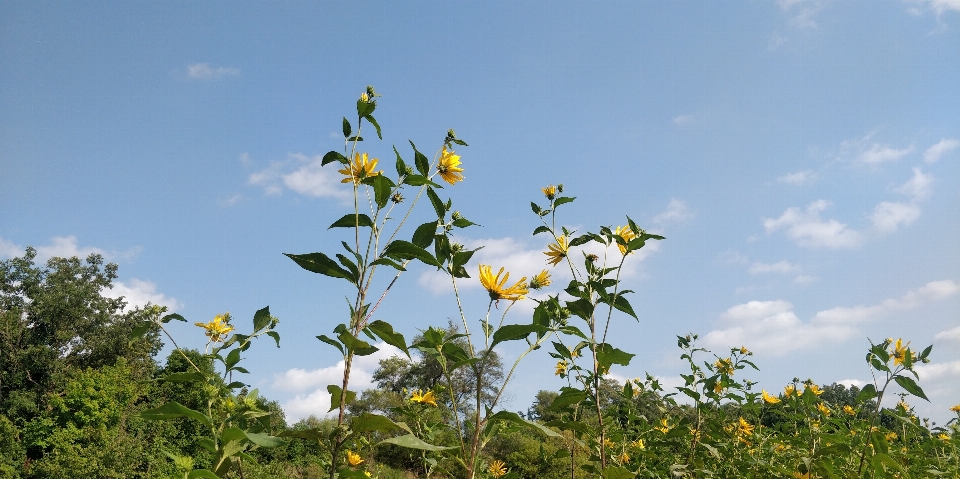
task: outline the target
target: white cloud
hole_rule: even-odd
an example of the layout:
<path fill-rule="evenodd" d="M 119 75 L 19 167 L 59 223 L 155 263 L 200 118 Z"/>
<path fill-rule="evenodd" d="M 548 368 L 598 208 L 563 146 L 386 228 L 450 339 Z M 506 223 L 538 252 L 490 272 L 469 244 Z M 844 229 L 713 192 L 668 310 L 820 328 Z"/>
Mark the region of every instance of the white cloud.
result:
<path fill-rule="evenodd" d="M 672 198 L 671 199 L 665 211 L 655 216 L 651 221 L 655 223 L 663 223 L 669 221 L 683 221 L 694 217 L 695 215 L 687 206 L 685 202 Z"/>
<path fill-rule="evenodd" d="M 838 384 L 843 385 L 848 388 L 854 387 L 861 388 L 867 384 L 866 381 L 861 380 L 857 379 L 842 379 L 844 380 L 834 381 Z"/>
<path fill-rule="evenodd" d="M 221 206 L 231 206 L 235 204 L 242 199 L 242 195 L 238 193 L 231 196 L 224 198 L 219 199 L 218 202 Z"/>
<path fill-rule="evenodd" d="M 672 120 L 674 124 L 680 126 L 684 126 L 689 125 L 695 122 L 697 117 L 695 114 L 687 114 L 685 115 L 681 115 L 675 116 Z"/>
<path fill-rule="evenodd" d="M 902 185 L 896 189 L 897 192 L 911 197 L 914 201 L 918 201 L 926 199 L 931 195 L 931 186 L 934 179 L 932 175 L 925 174 L 918 168 L 913 168 L 913 177 Z"/>
<path fill-rule="evenodd" d="M 208 80 L 215 80 L 227 76 L 234 76 L 239 75 L 240 70 L 236 68 L 231 68 L 219 67 L 213 68 L 207 63 L 198 63 L 187 66 L 187 79 Z"/>
<path fill-rule="evenodd" d="M 834 220 L 822 221 L 819 214 L 831 204 L 825 200 L 819 200 L 812 203 L 803 211 L 795 207 L 788 208 L 778 219 L 764 219 L 764 226 L 768 234 L 782 229 L 786 230 L 787 236 L 794 240 L 801 246 L 811 247 L 848 248 L 858 246 L 862 241 L 862 235 L 858 232 L 847 227 L 847 225 Z"/>
<path fill-rule="evenodd" d="M 280 195 L 285 187 L 301 195 L 319 198 L 324 197 L 346 200 L 351 197 L 351 192 L 340 183 L 336 171 L 336 165 L 322 166 L 322 156 L 318 155 L 311 157 L 298 153 L 290 153 L 286 161 L 280 162 L 272 162 L 267 168 L 249 175 L 247 184 L 263 188 L 266 196 Z"/>
<path fill-rule="evenodd" d="M 898 298 L 890 298 L 871 306 L 837 307 L 818 312 L 808 321 L 801 321 L 794 312 L 791 304 L 785 300 L 753 301 L 731 307 L 720 318 L 718 328 L 711 331 L 704 337 L 707 347 L 722 348 L 744 345 L 749 349 L 774 356 L 784 355 L 797 350 L 806 350 L 833 343 L 840 343 L 860 332 L 860 325 L 899 311 L 916 308 L 930 302 L 960 293 L 960 284 L 951 280 L 931 282 Z"/>
<path fill-rule="evenodd" d="M 927 383 L 949 382 L 955 385 L 960 383 L 960 360 L 956 360 L 948 362 L 940 363 L 919 364 L 914 367 L 922 382 Z"/>
<path fill-rule="evenodd" d="M 924 152 L 924 161 L 927 163 L 935 163 L 946 154 L 960 146 L 960 140 L 954 139 L 941 139 L 941 141 L 933 145 Z M 957 0 L 957 3 L 960 3 L 960 0 Z"/>
<path fill-rule="evenodd" d="M 340 360 L 336 365 L 313 370 L 294 368 L 274 377 L 272 388 L 282 391 L 298 393 L 282 405 L 287 418 L 295 421 L 313 415 L 321 417 L 327 415 L 331 402 L 326 386 L 332 384 L 341 385 L 343 377 L 344 361 Z M 402 351 L 383 342 L 374 345 L 380 350 L 370 355 L 355 357 L 351 367 L 349 390 L 358 392 L 374 387 L 372 375 L 379 366 L 379 361 L 394 356 L 402 356 Z"/>
<path fill-rule="evenodd" d="M 770 52 L 771 51 L 779 49 L 780 47 L 789 42 L 789 39 L 774 32 L 771 36 L 767 48 Z"/>
<path fill-rule="evenodd" d="M 934 342 L 941 343 L 952 343 L 960 347 L 960 326 L 947 330 L 942 331 L 933 336 Z"/>
<path fill-rule="evenodd" d="M 777 178 L 777 182 L 800 186 L 809 184 L 815 180 L 816 176 L 813 171 L 807 170 L 787 174 Z"/>
<path fill-rule="evenodd" d="M 798 284 L 808 284 L 813 282 L 817 280 L 818 278 L 814 276 L 810 275 L 799 275 L 794 278 L 794 282 Z"/>
<path fill-rule="evenodd" d="M 17 257 L 23 254 L 25 250 L 24 248 L 12 242 L 0 237 L 0 259 Z"/>
<path fill-rule="evenodd" d="M 917 205 L 899 202 L 885 202 L 878 204 L 870 217 L 874 227 L 878 230 L 884 232 L 892 232 L 897 230 L 900 225 L 908 225 L 917 219 L 920 214 L 920 209 Z"/>
<path fill-rule="evenodd" d="M 182 303 L 157 291 L 156 284 L 134 278 L 126 282 L 114 282 L 112 289 L 103 290 L 101 294 L 105 297 L 114 298 L 124 297 L 127 304 L 125 311 L 131 310 L 138 306 L 142 307 L 148 304 L 167 306 L 170 312 L 175 312 L 183 307 Z"/>
<path fill-rule="evenodd" d="M 949 10 L 960 11 L 960 0 L 914 0 L 915 2 L 920 3 L 926 6 L 938 16 Z"/>
<path fill-rule="evenodd" d="M 250 157 L 250 153 L 245 152 L 241 154 L 240 154 L 238 158 L 239 162 L 245 167 L 249 167 L 253 165 L 253 162 Z"/>
<path fill-rule="evenodd" d="M 884 163 L 896 161 L 909 154 L 913 151 L 913 147 L 899 149 L 883 144 L 870 141 L 876 133 L 876 130 L 861 138 L 846 140 L 840 143 L 840 159 L 851 159 L 858 162 L 869 165 L 874 166 Z"/>
<path fill-rule="evenodd" d="M 790 263 L 784 260 L 776 263 L 769 264 L 760 262 L 756 262 L 751 265 L 748 271 L 751 274 L 781 273 L 782 274 L 796 272 L 800 270 L 800 265 Z"/>
<path fill-rule="evenodd" d="M 60 236 L 52 238 L 50 244 L 35 247 L 37 253 L 35 261 L 39 263 L 45 262 L 49 259 L 55 257 L 69 258 L 75 256 L 84 259 L 91 254 L 97 254 L 101 255 L 108 260 L 130 260 L 142 251 L 140 247 L 135 247 L 125 251 L 106 251 L 100 248 L 88 246 L 79 246 L 76 236 L 71 235 L 69 236 Z M 17 254 L 22 254 L 22 248 Z"/>

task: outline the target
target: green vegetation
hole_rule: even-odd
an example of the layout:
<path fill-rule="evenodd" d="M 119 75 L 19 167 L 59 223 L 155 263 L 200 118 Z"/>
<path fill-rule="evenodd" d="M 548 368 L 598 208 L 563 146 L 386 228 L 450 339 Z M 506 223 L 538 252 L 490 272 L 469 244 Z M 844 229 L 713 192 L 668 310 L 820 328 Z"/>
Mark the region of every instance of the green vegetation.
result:
<path fill-rule="evenodd" d="M 558 224 L 557 209 L 573 201 L 559 184 L 542 188 L 543 199 L 530 205 L 538 223 L 532 234 L 549 236 L 545 262 L 569 271 L 571 279 L 560 294 L 537 300 L 527 296 L 554 281 L 548 269 L 511 283 L 504 267 L 479 264 L 478 280 L 490 296 L 485 315 L 457 310 L 460 322 L 421 331 L 410 342 L 387 321 L 371 319 L 383 299 L 414 260 L 445 274 L 461 306 L 458 282 L 474 281 L 465 267 L 475 252 L 456 242 L 452 231 L 476 225 L 440 196 L 441 182 L 451 187 L 464 180 L 462 163 L 453 148 L 468 146 L 450 129 L 431 160 L 412 144 L 413 164 L 408 166 L 397 149 L 393 180 L 377 168 L 379 160 L 357 150 L 363 124 L 383 135 L 373 115 L 378 94 L 369 86 L 357 102 L 355 125 L 343 118 L 344 150 L 327 153 L 322 163 L 340 163 L 344 183 L 353 184 L 354 208 L 330 225 L 336 231 L 348 230 L 339 253 L 286 254 L 303 269 L 342 281 L 353 299 L 340 324 L 317 339 L 340 353 L 346 366 L 341 382 L 327 386 L 335 418 L 310 418 L 288 426 L 278 405 L 243 385 L 241 354 L 259 343 L 280 347 L 279 321 L 266 307 L 256 312 L 247 328 L 226 313 L 196 324 L 208 339 L 204 352 L 179 348 L 165 324 L 186 319 L 154 305 L 123 312 L 123 301 L 101 296 L 115 278 L 117 267 L 94 254 L 85 260 L 56 258 L 36 266 L 34 250 L 0 264 L 0 476 L 24 478 L 94 477 L 249 478 L 388 478 L 421 477 L 445 478 L 816 477 L 860 478 L 957 477 L 960 472 L 960 426 L 957 419 L 933 430 L 914 415 L 906 397 L 926 398 L 913 365 L 929 361 L 931 346 L 917 352 L 898 338 L 870 346 L 865 360 L 877 382 L 860 389 L 793 379 L 774 394 L 756 389 L 745 373 L 756 368 L 750 351 L 739 344 L 721 355 L 698 347 L 696 334 L 677 336 L 677 346 L 689 369 L 680 388 L 666 392 L 652 376 L 620 384 L 609 376 L 613 365 L 629 366 L 635 355 L 607 341 L 611 321 L 636 316 L 618 277 L 625 262 L 648 242 L 666 239 L 643 230 L 627 216 L 625 225 L 580 233 Z M 557 361 L 553 373 L 567 383 L 557 391 L 541 391 L 524 415 L 499 408 L 519 362 L 530 354 L 548 354 Z M 402 350 L 405 356 L 383 360 L 374 374 L 377 390 L 353 391 L 350 386 L 352 360 L 376 352 L 378 340 Z M 411 212 L 425 196 L 437 218 L 416 227 L 408 240 L 398 239 Z M 531 319 L 517 324 L 505 324 L 507 311 L 518 301 L 536 301 Z M 493 348 L 511 341 L 524 350 L 513 363 L 504 363 Z M 164 337 L 175 347 L 161 365 L 154 360 Z M 384 291 L 373 291 L 376 272 L 393 277 Z M 907 392 L 892 408 L 889 387 L 895 383 Z M 479 325 L 468 322 L 467 318 L 483 316 Z"/>

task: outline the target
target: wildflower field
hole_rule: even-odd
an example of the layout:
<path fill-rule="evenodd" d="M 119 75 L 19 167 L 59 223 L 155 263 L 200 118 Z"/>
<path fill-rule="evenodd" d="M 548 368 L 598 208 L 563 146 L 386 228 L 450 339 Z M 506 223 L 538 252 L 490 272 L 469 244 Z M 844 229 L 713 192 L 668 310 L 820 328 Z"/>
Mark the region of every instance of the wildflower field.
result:
<path fill-rule="evenodd" d="M 279 407 L 242 382 L 260 347 L 281 347 L 282 323 L 265 307 L 247 321 L 224 313 L 207 322 L 190 319 L 208 339 L 205 351 L 181 349 L 167 324 L 189 319 L 154 305 L 84 327 L 107 338 L 48 362 L 72 360 L 86 366 L 63 374 L 22 364 L 39 361 L 23 346 L 41 332 L 37 318 L 55 317 L 57 305 L 86 294 L 78 308 L 115 311 L 97 292 L 116 275 L 100 258 L 52 260 L 46 271 L 33 266 L 33 253 L 2 263 L 4 340 L 18 345 L 19 357 L 5 352 L 4 391 L 5 415 L 0 416 L 0 473 L 10 477 L 128 477 L 249 478 L 259 477 L 424 478 L 903 478 L 960 477 L 960 403 L 951 422 L 935 428 L 914 414 L 911 403 L 927 399 L 914 366 L 930 361 L 933 348 L 912 346 L 907 338 L 889 338 L 864 350 L 864 367 L 874 381 L 861 388 L 784 377 L 781 390 L 757 390 L 749 374 L 759 368 L 748 345 L 732 344 L 724 352 L 701 349 L 695 333 L 677 332 L 677 355 L 689 366 L 680 387 L 668 389 L 652 376 L 619 382 L 611 378 L 611 367 L 635 365 L 630 342 L 608 335 L 611 323 L 637 319 L 628 290 L 621 287 L 621 268 L 649 243 L 670 240 L 642 229 L 624 210 L 622 223 L 578 232 L 563 224 L 563 206 L 576 200 L 559 182 L 531 192 L 531 234 L 545 243 L 541 271 L 513 271 L 510 264 L 471 264 L 474 250 L 457 242 L 456 232 L 475 226 L 470 209 L 457 208 L 457 184 L 469 180 L 469 145 L 452 129 L 425 154 L 413 143 L 394 147 L 395 159 L 375 158 L 362 147 L 384 136 L 375 116 L 379 94 L 368 86 L 342 123 L 343 147 L 322 157 L 353 189 L 352 209 L 333 214 L 328 234 L 341 238 L 342 250 L 285 254 L 305 272 L 324 275 L 325 287 L 341 288 L 350 300 L 346 308 L 316 325 L 317 347 L 333 348 L 345 361 L 342 381 L 326 386 L 331 399 L 330 416 L 287 424 Z M 374 316 L 394 286 L 411 268 L 431 268 L 445 275 L 457 299 L 452 323 L 408 332 Z M 531 355 L 548 355 L 556 361 L 553 373 L 564 386 L 540 393 L 525 414 L 506 410 L 501 403 L 522 361 Z M 404 353 L 380 362 L 374 390 L 352 390 L 351 366 L 356 358 L 373 354 L 381 341 Z M 460 285 L 477 281 L 490 296 L 485 311 L 467 311 L 460 300 Z M 573 277 L 557 295 L 530 297 L 554 282 L 556 267 Z M 523 301 L 537 303 L 530 318 L 508 323 L 507 312 Z M 407 223 L 415 207 L 431 210 L 437 218 L 419 225 Z M 495 349 L 506 342 L 520 346 L 522 353 L 505 363 Z M 162 367 L 152 361 L 162 339 L 175 347 Z M 373 278 L 388 278 L 378 290 Z M 892 393 L 894 383 L 906 393 Z"/>

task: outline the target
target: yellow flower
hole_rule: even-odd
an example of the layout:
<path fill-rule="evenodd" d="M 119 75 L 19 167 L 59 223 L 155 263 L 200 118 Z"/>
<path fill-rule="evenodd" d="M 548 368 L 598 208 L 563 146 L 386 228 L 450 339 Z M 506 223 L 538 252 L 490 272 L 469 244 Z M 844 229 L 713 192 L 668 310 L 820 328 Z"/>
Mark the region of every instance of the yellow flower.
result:
<path fill-rule="evenodd" d="M 565 236 L 560 236 L 555 243 L 548 245 L 549 251 L 543 253 L 548 256 L 547 263 L 551 264 L 555 266 L 567 256 L 568 252 L 568 244 Z"/>
<path fill-rule="evenodd" d="M 636 440 L 631 443 L 631 446 L 641 450 L 645 449 L 645 445 L 643 439 L 641 438 Z"/>
<path fill-rule="evenodd" d="M 721 374 L 729 375 L 733 375 L 734 371 L 731 358 L 727 358 L 725 359 L 718 359 L 714 364 L 716 371 Z"/>
<path fill-rule="evenodd" d="M 850 406 L 846 404 L 843 408 L 843 412 L 847 414 L 852 416 L 856 415 L 856 411 Z"/>
<path fill-rule="evenodd" d="M 494 460 L 489 464 L 488 471 L 494 478 L 499 478 L 507 474 L 507 470 L 504 462 L 499 460 Z"/>
<path fill-rule="evenodd" d="M 745 355 L 750 353 L 750 352 L 745 346 L 741 346 L 740 351 L 740 353 Z"/>
<path fill-rule="evenodd" d="M 945 441 L 945 442 L 950 440 L 950 436 L 945 433 L 941 433 L 936 437 L 939 439 Z"/>
<path fill-rule="evenodd" d="M 619 226 L 614 230 L 614 234 L 618 235 L 622 238 L 628 243 L 637 237 L 629 226 Z M 617 245 L 622 255 L 627 254 L 627 247 L 624 245 L 618 242 Z"/>
<path fill-rule="evenodd" d="M 824 416 L 829 416 L 831 415 L 831 411 L 827 406 L 822 403 L 818 403 L 816 407 Z"/>
<path fill-rule="evenodd" d="M 893 353 L 895 365 L 902 365 L 908 352 L 909 342 L 905 345 L 902 344 L 902 337 L 895 342 L 895 348 Z"/>
<path fill-rule="evenodd" d="M 890 432 L 885 435 L 885 438 L 888 442 L 897 439 L 898 435 L 894 432 Z"/>
<path fill-rule="evenodd" d="M 603 444 L 605 448 L 613 448 L 615 445 L 613 441 L 609 438 L 605 437 L 603 441 Z"/>
<path fill-rule="evenodd" d="M 349 450 L 346 451 L 347 461 L 350 466 L 357 466 L 363 463 L 364 461 L 359 454 L 353 452 Z"/>
<path fill-rule="evenodd" d="M 716 394 L 719 394 L 723 392 L 724 388 L 723 384 L 719 381 L 714 384 L 714 385 L 713 389 Z"/>
<path fill-rule="evenodd" d="M 208 323 L 195 323 L 196 326 L 201 327 L 205 329 L 205 335 L 209 337 L 211 342 L 221 342 L 225 340 L 228 333 L 234 330 L 234 327 L 229 324 L 231 317 L 228 312 L 221 315 L 217 315 L 213 320 Z"/>
<path fill-rule="evenodd" d="M 794 478 L 797 479 L 811 479 L 811 476 L 809 471 L 806 473 L 801 474 L 800 472 L 795 471 L 794 474 Z"/>
<path fill-rule="evenodd" d="M 458 167 L 461 164 L 459 155 L 455 155 L 453 150 L 448 151 L 444 145 L 437 167 L 438 172 L 443 180 L 451 185 L 464 180 L 464 176 L 462 174 L 463 168 Z"/>
<path fill-rule="evenodd" d="M 617 458 L 621 464 L 629 463 L 630 459 L 631 459 L 630 455 L 626 452 L 622 452 Z"/>
<path fill-rule="evenodd" d="M 529 293 L 527 286 L 525 277 L 509 288 L 504 287 L 509 277 L 509 272 L 501 278 L 505 268 L 501 268 L 494 278 L 491 266 L 480 264 L 479 268 L 481 284 L 488 292 L 492 301 L 503 299 L 513 301 L 524 299 L 525 295 Z"/>
<path fill-rule="evenodd" d="M 669 432 L 672 427 L 673 426 L 669 425 L 668 420 L 665 418 L 660 421 L 661 425 L 654 428 L 655 429 L 665 433 Z"/>
<path fill-rule="evenodd" d="M 809 384 L 805 386 L 808 389 L 814 394 L 817 396 L 821 395 L 824 392 L 815 384 Z"/>
<path fill-rule="evenodd" d="M 578 358 L 580 355 L 580 351 L 577 349 L 572 349 L 574 350 L 570 350 L 570 354 L 571 358 Z"/>
<path fill-rule="evenodd" d="M 548 185 L 548 186 L 541 189 L 543 193 L 546 197 L 549 200 L 553 200 L 556 194 L 556 187 L 553 185 Z"/>
<path fill-rule="evenodd" d="M 372 477 L 372 474 L 368 471 L 364 471 L 365 476 L 368 477 Z"/>
<path fill-rule="evenodd" d="M 422 395 L 420 390 L 416 390 L 412 395 L 410 399 L 413 402 L 421 404 L 426 404 L 437 408 L 436 398 L 433 391 L 429 391 Z"/>
<path fill-rule="evenodd" d="M 369 101 L 369 97 L 367 93 L 365 92 L 361 94 L 360 99 L 363 102 L 367 102 Z"/>
<path fill-rule="evenodd" d="M 348 183 L 353 182 L 355 185 L 360 183 L 362 179 L 380 175 L 383 171 L 374 171 L 378 162 L 377 158 L 369 159 L 368 153 L 355 153 L 353 162 L 347 167 L 337 171 L 346 176 L 340 183 Z"/>
<path fill-rule="evenodd" d="M 530 289 L 538 290 L 545 287 L 550 285 L 552 281 L 551 280 L 550 275 L 547 270 L 542 270 L 542 272 L 532 278 L 529 285 Z"/>
<path fill-rule="evenodd" d="M 950 411 L 956 412 L 960 412 L 960 404 L 959 404 L 950 408 Z"/>
<path fill-rule="evenodd" d="M 898 402 L 897 407 L 900 409 L 904 412 L 906 412 L 910 410 L 911 406 L 903 400 L 902 400 Z"/>
<path fill-rule="evenodd" d="M 790 396 L 795 394 L 797 392 L 794 385 L 792 384 L 791 384 L 784 387 L 785 396 L 789 398 Z"/>
<path fill-rule="evenodd" d="M 770 404 L 775 404 L 780 402 L 782 401 L 778 398 L 773 396 L 766 392 L 765 389 L 762 389 L 762 397 L 764 401 Z"/>
<path fill-rule="evenodd" d="M 559 360 L 556 365 L 555 368 L 555 375 L 559 376 L 565 374 L 567 370 L 568 364 L 566 360 Z"/>
<path fill-rule="evenodd" d="M 790 445 L 786 444 L 779 443 L 774 447 L 774 451 L 779 453 L 790 449 L 791 447 Z"/>
<path fill-rule="evenodd" d="M 745 420 L 744 418 L 740 417 L 739 420 L 738 431 L 738 435 L 749 436 L 751 435 L 755 427 Z"/>

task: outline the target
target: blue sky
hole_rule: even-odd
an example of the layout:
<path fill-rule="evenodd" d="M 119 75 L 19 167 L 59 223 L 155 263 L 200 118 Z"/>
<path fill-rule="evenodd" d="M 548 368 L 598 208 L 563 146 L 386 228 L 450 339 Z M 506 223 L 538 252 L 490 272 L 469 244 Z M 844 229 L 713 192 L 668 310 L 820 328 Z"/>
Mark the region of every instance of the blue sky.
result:
<path fill-rule="evenodd" d="M 0 10 L 0 257 L 8 258 L 33 244 L 44 257 L 99 252 L 121 265 L 116 289 L 134 304 L 163 303 L 196 322 L 228 310 L 243 324 L 265 304 L 280 318 L 281 349 L 262 343 L 250 351 L 250 382 L 284 404 L 291 418 L 325 410 L 325 385 L 337 376 L 337 356 L 314 338 L 345 320 L 344 290 L 337 281 L 301 270 L 280 253 L 333 252 L 342 237 L 325 227 L 350 209 L 334 166 L 317 167 L 318 155 L 341 147 L 340 122 L 368 83 L 383 94 L 376 113 L 385 140 L 364 142 L 368 152 L 392 165 L 392 144 L 410 158 L 408 139 L 433 152 L 449 127 L 472 146 L 460 149 L 467 181 L 444 190 L 464 214 L 484 227 L 465 230 L 464 243 L 488 245 L 477 258 L 528 277 L 542 269 L 546 239 L 529 235 L 537 223 L 528 206 L 544 185 L 560 182 L 577 201 L 561 210 L 561 222 L 583 230 L 624 223 L 624 214 L 668 239 L 628 259 L 626 280 L 641 321 L 615 317 L 615 345 L 639 353 L 630 367 L 612 371 L 623 378 L 653 374 L 673 385 L 682 369 L 674 336 L 694 332 L 715 351 L 745 345 L 762 370 L 745 375 L 776 391 L 794 377 L 861 384 L 871 376 L 862 360 L 870 340 L 901 336 L 919 348 L 934 343 L 933 361 L 920 374 L 932 404 L 913 399 L 919 413 L 941 421 L 960 399 L 960 111 L 960 4 L 955 0 L 856 2 L 787 0 L 730 2 L 569 2 L 241 3 L 103 2 L 92 4 L 2 2 Z M 408 335 L 458 316 L 455 300 L 426 268 L 406 272 L 378 313 Z M 537 390 L 561 387 L 545 352 L 522 363 L 507 408 L 524 411 Z M 486 305 L 476 282 L 463 290 L 469 317 L 478 321 Z M 201 331 L 188 324 L 173 331 L 188 346 L 203 347 Z M 366 384 L 376 362 L 369 358 L 354 378 Z M 531 307 L 517 305 L 509 320 L 521 323 Z"/>

